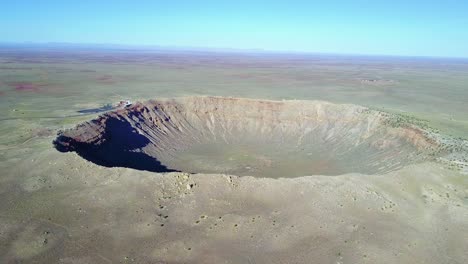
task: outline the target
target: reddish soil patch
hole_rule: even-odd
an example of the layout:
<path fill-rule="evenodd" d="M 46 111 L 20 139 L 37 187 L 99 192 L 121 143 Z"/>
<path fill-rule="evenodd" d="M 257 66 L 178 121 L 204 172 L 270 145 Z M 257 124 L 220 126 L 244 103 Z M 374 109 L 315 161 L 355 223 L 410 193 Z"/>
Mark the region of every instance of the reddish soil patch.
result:
<path fill-rule="evenodd" d="M 4 96 L 5 94 L 5 92 L 1 91 L 0 92 L 0 96 Z"/>
<path fill-rule="evenodd" d="M 22 92 L 32 91 L 33 92 L 39 92 L 40 90 L 41 85 L 36 84 L 28 82 L 19 82 L 17 83 L 10 83 L 9 85 L 12 87 L 17 91 Z"/>
<path fill-rule="evenodd" d="M 96 76 L 96 80 L 101 83 L 104 83 L 111 84 L 115 83 L 115 81 L 111 75 L 102 75 L 97 77 Z"/>
<path fill-rule="evenodd" d="M 101 81 L 107 81 L 112 80 L 112 76 L 110 75 L 101 75 L 103 76 L 98 76 L 96 79 L 96 80 Z"/>
<path fill-rule="evenodd" d="M 54 135 L 53 130 L 46 128 L 38 128 L 34 130 L 33 129 L 32 133 L 34 136 L 41 137 L 46 137 Z"/>
<path fill-rule="evenodd" d="M 6 84 L 11 87 L 16 91 L 19 92 L 32 92 L 36 93 L 43 92 L 58 92 L 63 90 L 63 87 L 57 86 L 52 84 L 44 83 L 23 82 L 12 82 Z"/>

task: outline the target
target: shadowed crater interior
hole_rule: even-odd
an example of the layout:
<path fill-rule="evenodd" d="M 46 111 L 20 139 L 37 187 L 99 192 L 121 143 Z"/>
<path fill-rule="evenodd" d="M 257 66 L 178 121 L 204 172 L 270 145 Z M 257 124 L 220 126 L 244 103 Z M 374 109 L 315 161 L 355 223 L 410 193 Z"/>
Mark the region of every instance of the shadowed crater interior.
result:
<path fill-rule="evenodd" d="M 437 148 L 437 144 L 426 137 L 423 131 L 414 126 L 397 124 L 386 114 L 355 105 L 340 105 L 317 101 L 275 101 L 214 97 L 189 97 L 177 99 L 153 100 L 142 103 L 137 103 L 130 107 L 106 113 L 96 119 L 79 125 L 75 128 L 60 132 L 53 145 L 60 151 L 74 151 L 87 160 L 106 167 L 126 167 L 157 172 L 181 171 L 193 173 L 223 173 L 243 176 L 248 175 L 260 177 L 293 177 L 309 175 L 338 175 L 346 173 L 359 173 L 372 174 L 383 173 L 400 168 L 406 165 L 430 159 L 430 154 Z"/>

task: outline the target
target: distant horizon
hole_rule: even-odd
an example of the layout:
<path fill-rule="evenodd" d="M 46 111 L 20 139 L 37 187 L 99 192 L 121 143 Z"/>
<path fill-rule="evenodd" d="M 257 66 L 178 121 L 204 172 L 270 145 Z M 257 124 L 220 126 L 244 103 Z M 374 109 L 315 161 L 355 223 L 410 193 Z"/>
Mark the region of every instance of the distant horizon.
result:
<path fill-rule="evenodd" d="M 0 42 L 27 43 L 108 43 L 114 45 L 141 47 L 165 47 L 220 50 L 250 50 L 262 52 L 347 54 L 382 56 L 448 58 L 468 58 L 468 2 L 453 0 L 440 1 L 432 0 L 405 0 L 383 1 L 353 0 L 298 0 L 282 1 L 250 0 L 226 1 L 220 0 L 180 1 L 144 0 L 137 1 L 123 0 L 78 1 L 80 2 L 48 0 L 38 2 L 31 0 L 19 0 L 3 2 L 0 14 Z"/>
<path fill-rule="evenodd" d="M 214 47 L 198 46 L 183 46 L 149 45 L 106 43 L 85 43 L 63 42 L 4 42 L 0 41 L 0 49 L 7 47 L 12 48 L 29 48 L 64 49 L 68 50 L 73 48 L 86 50 L 87 49 L 96 49 L 106 51 L 131 51 L 152 52 L 156 51 L 179 52 L 195 52 L 218 53 L 260 54 L 297 55 L 319 55 L 326 56 L 373 57 L 403 58 L 438 59 L 454 59 L 463 60 L 468 59 L 468 56 L 464 57 L 444 56 L 414 55 L 386 54 L 363 53 L 327 52 L 314 51 L 296 50 L 275 50 L 255 48 Z"/>

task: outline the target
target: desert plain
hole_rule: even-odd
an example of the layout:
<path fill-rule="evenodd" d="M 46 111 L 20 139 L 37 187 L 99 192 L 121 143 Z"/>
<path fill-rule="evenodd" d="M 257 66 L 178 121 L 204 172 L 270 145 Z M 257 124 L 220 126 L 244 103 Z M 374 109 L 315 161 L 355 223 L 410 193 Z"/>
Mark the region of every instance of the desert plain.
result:
<path fill-rule="evenodd" d="M 464 59 L 392 57 L 166 50 L 16 48 L 6 46 L 0 48 L 0 243 L 0 262 L 5 263 L 468 263 L 468 61 Z M 116 102 L 129 99 L 133 105 L 123 108 L 113 108 Z"/>

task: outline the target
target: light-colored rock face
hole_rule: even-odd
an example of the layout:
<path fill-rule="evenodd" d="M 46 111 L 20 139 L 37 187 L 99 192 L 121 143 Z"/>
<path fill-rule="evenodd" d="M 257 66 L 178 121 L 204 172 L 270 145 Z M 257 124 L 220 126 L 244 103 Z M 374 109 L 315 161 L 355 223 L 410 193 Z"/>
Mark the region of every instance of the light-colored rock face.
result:
<path fill-rule="evenodd" d="M 391 125 L 390 117 L 380 112 L 353 105 L 339 105 L 318 101 L 273 101 L 215 97 L 189 97 L 170 100 L 151 100 L 144 103 L 138 103 L 128 108 L 108 113 L 94 120 L 62 133 L 56 141 L 57 148 L 68 151 L 74 150 L 83 157 L 100 165 L 126 167 L 155 171 L 179 171 L 195 173 L 224 173 L 242 176 L 248 175 L 262 177 L 295 177 L 309 175 L 338 175 L 348 173 L 376 174 L 391 171 L 407 165 L 430 159 L 430 155 L 438 145 L 426 137 L 422 131 L 415 127 Z"/>

